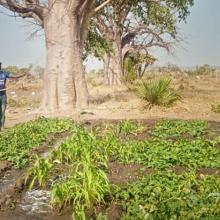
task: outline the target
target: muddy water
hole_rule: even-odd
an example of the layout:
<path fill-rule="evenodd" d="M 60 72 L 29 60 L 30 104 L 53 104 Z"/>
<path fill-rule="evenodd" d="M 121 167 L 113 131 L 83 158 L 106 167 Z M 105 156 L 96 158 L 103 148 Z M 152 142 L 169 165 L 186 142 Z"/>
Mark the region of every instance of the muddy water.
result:
<path fill-rule="evenodd" d="M 0 180 L 0 194 L 7 191 L 15 185 L 17 179 L 20 177 L 21 173 L 20 171 L 16 170 L 10 170 L 5 173 L 4 178 L 3 176 Z"/>
<path fill-rule="evenodd" d="M 50 200 L 50 192 L 45 190 L 35 190 L 37 189 L 30 191 L 25 191 L 21 194 L 21 198 L 16 205 L 16 208 L 12 210 L 2 211 L 0 211 L 0 220 L 70 220 L 71 218 L 71 212 L 65 213 L 67 214 L 60 215 L 54 212 L 49 202 Z M 21 175 L 21 171 L 17 170 L 10 170 L 5 173 L 4 177 L 0 179 L 0 194 L 5 194 L 3 193 L 12 191 L 12 195 L 13 197 L 14 188 L 17 180 Z"/>
<path fill-rule="evenodd" d="M 53 212 L 53 210 L 49 203 L 50 197 L 50 192 L 45 190 L 33 190 L 29 192 L 23 192 L 21 199 L 21 201 L 17 203 L 16 208 L 13 210 L 2 212 L 0 212 L 0 219 L 3 220 L 71 220 L 71 213 L 69 212 L 65 214 L 60 215 L 57 213 Z"/>

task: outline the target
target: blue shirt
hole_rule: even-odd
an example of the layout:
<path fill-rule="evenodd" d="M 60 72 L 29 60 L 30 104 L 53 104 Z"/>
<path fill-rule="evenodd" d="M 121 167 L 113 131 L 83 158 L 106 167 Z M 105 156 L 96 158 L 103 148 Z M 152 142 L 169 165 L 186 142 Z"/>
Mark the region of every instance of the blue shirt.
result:
<path fill-rule="evenodd" d="M 10 79 L 10 73 L 4 71 L 0 71 L 0 96 L 1 96 L 6 94 L 6 81 L 9 77 Z"/>

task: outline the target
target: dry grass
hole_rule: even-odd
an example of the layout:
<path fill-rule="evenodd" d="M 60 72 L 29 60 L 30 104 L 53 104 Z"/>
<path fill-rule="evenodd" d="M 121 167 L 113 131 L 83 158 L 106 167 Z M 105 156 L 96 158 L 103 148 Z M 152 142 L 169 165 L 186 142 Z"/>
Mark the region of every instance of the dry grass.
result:
<path fill-rule="evenodd" d="M 88 111 L 94 114 L 76 116 L 76 119 L 129 119 L 127 118 L 134 119 L 170 118 L 193 119 L 203 119 L 207 120 L 220 121 L 219 114 L 212 111 L 211 104 L 220 102 L 220 91 L 219 87 L 220 83 L 220 72 L 219 74 L 199 76 L 189 76 L 186 74 L 183 73 L 174 75 L 171 86 L 177 89 L 181 89 L 181 92 L 183 99 L 170 108 L 154 106 L 151 110 L 143 109 L 143 104 L 142 102 L 131 88 L 121 87 L 108 88 L 102 84 L 103 80 L 103 76 L 100 74 L 94 74 L 87 77 L 91 103 Z M 25 84 L 25 89 L 20 86 L 17 87 L 13 95 L 10 90 L 8 93 L 9 99 L 15 99 L 16 101 L 25 99 L 25 105 L 21 108 L 15 105 L 13 108 L 9 105 L 7 116 L 7 124 L 10 125 L 17 122 L 25 121 L 29 112 L 31 114 L 34 108 L 33 103 L 39 103 L 42 89 L 40 81 Z M 145 75 L 145 79 L 158 78 L 162 75 L 157 73 Z M 12 113 L 16 111 L 16 115 Z"/>

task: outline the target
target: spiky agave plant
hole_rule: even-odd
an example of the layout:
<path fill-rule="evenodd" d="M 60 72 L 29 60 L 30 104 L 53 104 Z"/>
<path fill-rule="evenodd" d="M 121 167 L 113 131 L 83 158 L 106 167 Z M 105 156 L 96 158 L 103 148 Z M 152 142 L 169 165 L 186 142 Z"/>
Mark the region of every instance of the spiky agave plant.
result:
<path fill-rule="evenodd" d="M 148 102 L 147 105 L 150 108 L 155 105 L 168 106 L 172 105 L 176 101 L 181 99 L 181 96 L 179 92 L 170 87 L 171 81 L 171 79 L 169 78 L 161 78 L 157 80 L 145 81 L 143 81 L 139 86 L 137 90 L 138 94 L 143 100 Z"/>

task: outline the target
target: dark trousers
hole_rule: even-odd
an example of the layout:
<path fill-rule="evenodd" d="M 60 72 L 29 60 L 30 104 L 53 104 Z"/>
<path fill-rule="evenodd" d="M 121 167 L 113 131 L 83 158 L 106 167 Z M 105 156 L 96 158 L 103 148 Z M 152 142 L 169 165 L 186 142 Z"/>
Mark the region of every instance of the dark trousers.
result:
<path fill-rule="evenodd" d="M 4 128 L 5 118 L 5 114 L 7 103 L 7 96 L 5 95 L 0 95 L 0 129 Z"/>

